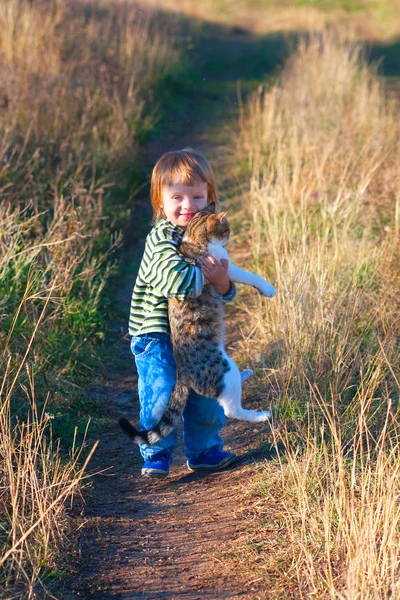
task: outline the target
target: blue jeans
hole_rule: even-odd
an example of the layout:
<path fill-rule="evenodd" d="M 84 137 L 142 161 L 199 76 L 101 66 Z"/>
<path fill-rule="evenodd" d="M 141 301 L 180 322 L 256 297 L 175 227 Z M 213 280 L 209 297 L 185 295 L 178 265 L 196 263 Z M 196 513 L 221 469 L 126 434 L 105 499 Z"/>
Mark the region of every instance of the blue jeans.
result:
<path fill-rule="evenodd" d="M 135 359 L 138 375 L 138 389 L 140 405 L 140 422 L 142 429 L 148 429 L 154 426 L 159 420 L 169 401 L 170 395 L 176 380 L 176 365 L 169 335 L 164 333 L 153 333 L 147 335 L 133 336 L 131 342 L 131 349 Z M 191 391 L 183 413 L 183 438 L 186 458 L 191 459 L 196 458 L 205 450 L 217 445 L 222 450 L 223 444 L 219 432 L 225 422 L 225 417 L 223 409 L 215 399 L 206 398 Z M 173 450 L 177 443 L 177 431 L 175 430 L 154 445 L 140 445 L 140 451 L 145 461 L 165 449 Z"/>

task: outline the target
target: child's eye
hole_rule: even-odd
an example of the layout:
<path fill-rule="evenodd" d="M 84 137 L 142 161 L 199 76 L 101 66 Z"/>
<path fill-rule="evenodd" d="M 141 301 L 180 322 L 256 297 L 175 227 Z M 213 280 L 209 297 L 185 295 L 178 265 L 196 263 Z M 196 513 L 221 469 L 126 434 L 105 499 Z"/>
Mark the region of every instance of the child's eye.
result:
<path fill-rule="evenodd" d="M 201 199 L 204 197 L 200 195 L 201 196 L 196 196 L 193 198 L 197 199 Z"/>

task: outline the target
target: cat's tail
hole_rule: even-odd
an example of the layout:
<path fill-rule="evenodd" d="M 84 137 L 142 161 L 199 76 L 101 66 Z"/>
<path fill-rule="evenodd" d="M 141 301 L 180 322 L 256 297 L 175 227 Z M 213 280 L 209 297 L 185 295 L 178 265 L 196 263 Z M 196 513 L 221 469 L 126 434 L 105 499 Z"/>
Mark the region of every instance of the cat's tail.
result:
<path fill-rule="evenodd" d="M 158 423 L 150 429 L 141 431 L 132 426 L 128 419 L 122 418 L 119 420 L 119 424 L 123 431 L 137 444 L 154 444 L 171 433 L 175 429 L 182 415 L 190 389 L 182 384 L 178 383 L 173 388 L 168 405 L 165 410 Z"/>

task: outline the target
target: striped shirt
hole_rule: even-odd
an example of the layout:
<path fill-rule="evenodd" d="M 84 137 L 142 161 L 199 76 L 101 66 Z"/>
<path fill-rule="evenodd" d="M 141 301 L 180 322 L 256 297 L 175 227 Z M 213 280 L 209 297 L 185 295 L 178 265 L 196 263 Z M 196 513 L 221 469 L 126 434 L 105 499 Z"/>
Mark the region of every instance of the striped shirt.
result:
<path fill-rule="evenodd" d="M 129 323 L 129 333 L 133 336 L 158 332 L 170 333 L 168 317 L 168 297 L 183 300 L 191 297 L 197 297 L 202 293 L 204 278 L 199 267 L 186 262 L 178 252 L 178 247 L 183 235 L 184 230 L 165 219 L 160 219 L 146 238 L 145 248 L 132 296 Z M 231 282 L 231 287 L 227 294 L 221 298 L 225 302 L 230 301 L 235 295 L 235 286 Z"/>

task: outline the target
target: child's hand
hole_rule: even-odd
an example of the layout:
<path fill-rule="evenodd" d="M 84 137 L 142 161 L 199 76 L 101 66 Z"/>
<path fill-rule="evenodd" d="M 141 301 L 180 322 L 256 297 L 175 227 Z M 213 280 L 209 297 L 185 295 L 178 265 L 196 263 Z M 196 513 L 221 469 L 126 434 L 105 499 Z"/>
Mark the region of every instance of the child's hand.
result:
<path fill-rule="evenodd" d="M 210 255 L 207 255 L 201 262 L 201 270 L 205 278 L 205 284 L 212 283 L 217 293 L 224 295 L 229 292 L 230 285 L 230 281 L 227 274 L 229 264 L 226 259 L 221 259 L 220 262 Z"/>

